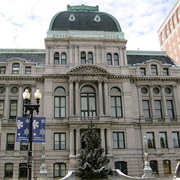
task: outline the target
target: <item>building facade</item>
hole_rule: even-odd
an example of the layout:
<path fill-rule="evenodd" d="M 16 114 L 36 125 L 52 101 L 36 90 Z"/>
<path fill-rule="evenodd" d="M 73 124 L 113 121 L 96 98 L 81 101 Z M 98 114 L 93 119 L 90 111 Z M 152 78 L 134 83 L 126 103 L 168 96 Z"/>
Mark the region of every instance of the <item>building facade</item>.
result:
<path fill-rule="evenodd" d="M 101 144 L 110 160 L 109 166 L 113 169 L 117 168 L 126 174 L 133 176 L 143 176 L 143 138 L 145 134 L 148 141 L 148 149 L 150 164 L 156 176 L 164 177 L 173 174 L 177 163 L 180 159 L 180 143 L 179 138 L 180 128 L 180 86 L 179 82 L 180 70 L 172 59 L 165 52 L 147 51 L 126 51 L 126 40 L 118 22 L 112 15 L 99 11 L 98 7 L 84 6 L 67 6 L 67 10 L 56 14 L 52 19 L 45 40 L 45 49 L 0 49 L 0 115 L 1 119 L 0 130 L 0 179 L 27 179 L 27 155 L 28 143 L 16 142 L 16 119 L 23 116 L 23 101 L 22 94 L 26 88 L 33 94 L 38 87 L 42 93 L 39 114 L 34 116 L 46 117 L 46 139 L 45 154 L 48 171 L 48 177 L 55 180 L 65 176 L 68 170 L 77 170 L 78 164 L 78 155 L 82 147 L 81 136 L 92 122 L 97 129 L 102 140 Z M 36 180 L 39 176 L 39 170 L 43 149 L 40 143 L 33 143 L 32 177 Z M 31 102 L 36 103 L 32 96 Z"/>
<path fill-rule="evenodd" d="M 158 31 L 159 40 L 161 49 L 162 51 L 166 51 L 169 56 L 173 59 L 179 64 L 180 64 L 180 1 L 178 0 L 177 2 L 164 21 Z"/>

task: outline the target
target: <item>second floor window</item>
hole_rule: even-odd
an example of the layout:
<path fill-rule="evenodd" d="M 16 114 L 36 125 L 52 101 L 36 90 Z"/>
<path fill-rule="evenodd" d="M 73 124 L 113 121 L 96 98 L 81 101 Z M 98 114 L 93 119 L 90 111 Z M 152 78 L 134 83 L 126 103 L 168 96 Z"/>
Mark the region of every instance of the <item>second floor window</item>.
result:
<path fill-rule="evenodd" d="M 174 118 L 174 112 L 173 105 L 173 101 L 172 100 L 168 100 L 166 101 L 167 107 L 168 115 L 170 118 Z"/>
<path fill-rule="evenodd" d="M 85 52 L 81 52 L 81 64 L 86 64 L 86 53 Z"/>
<path fill-rule="evenodd" d="M 31 66 L 26 66 L 25 69 L 25 74 L 31 74 Z"/>
<path fill-rule="evenodd" d="M 154 136 L 154 132 L 148 132 L 146 133 L 147 139 L 147 144 L 149 149 L 154 149 L 155 147 L 155 141 Z"/>
<path fill-rule="evenodd" d="M 54 177 L 58 178 L 56 177 L 62 177 L 66 175 L 66 164 L 64 163 L 55 163 L 53 169 L 54 167 Z"/>
<path fill-rule="evenodd" d="M 15 142 L 15 134 L 11 133 L 13 134 L 10 133 L 8 134 L 7 135 L 6 146 L 6 150 L 9 151 L 13 151 L 14 150 Z"/>
<path fill-rule="evenodd" d="M 150 117 L 150 111 L 149 100 L 143 100 L 143 111 L 145 119 L 151 118 Z"/>
<path fill-rule="evenodd" d="M 114 117 L 120 117 L 124 116 L 122 114 L 122 103 L 120 93 L 120 89 L 115 87 L 113 88 L 112 88 L 110 92 L 111 94 L 111 116 Z"/>
<path fill-rule="evenodd" d="M 55 133 L 54 136 L 54 149 L 57 150 L 65 150 L 66 148 L 66 134 L 64 133 Z"/>
<path fill-rule="evenodd" d="M 21 142 L 20 145 L 20 150 L 23 151 L 27 151 L 28 149 L 28 142 Z"/>
<path fill-rule="evenodd" d="M 112 65 L 112 56 L 109 52 L 107 55 L 107 65 Z"/>
<path fill-rule="evenodd" d="M 86 86 L 82 88 L 81 91 L 81 116 L 84 117 L 92 116 L 96 116 L 96 100 L 95 91 L 92 87 L 88 86 Z"/>
<path fill-rule="evenodd" d="M 17 100 L 10 100 L 10 107 L 9 118 L 11 119 L 15 119 L 17 116 Z"/>
<path fill-rule="evenodd" d="M 180 143 L 179 132 L 172 132 L 173 140 L 173 147 L 176 148 L 180 148 Z"/>
<path fill-rule="evenodd" d="M 146 75 L 146 68 L 140 68 L 140 74 L 142 75 Z"/>
<path fill-rule="evenodd" d="M 18 63 L 13 63 L 12 66 L 12 74 L 19 74 L 20 66 L 20 64 Z"/>
<path fill-rule="evenodd" d="M 62 118 L 66 117 L 66 102 L 65 89 L 62 87 L 57 87 L 54 92 L 55 93 L 54 102 L 54 117 L 57 118 Z"/>
<path fill-rule="evenodd" d="M 158 118 L 162 118 L 162 112 L 161 101 L 159 100 L 155 100 L 154 102 L 156 117 Z"/>
<path fill-rule="evenodd" d="M 167 140 L 167 136 L 166 132 L 160 132 L 160 144 L 161 148 L 168 148 Z"/>
<path fill-rule="evenodd" d="M 125 147 L 125 145 L 124 132 L 113 132 L 113 148 L 118 149 L 124 149 Z"/>
<path fill-rule="evenodd" d="M 66 65 L 67 63 L 67 57 L 66 53 L 62 53 L 61 56 L 61 65 Z"/>

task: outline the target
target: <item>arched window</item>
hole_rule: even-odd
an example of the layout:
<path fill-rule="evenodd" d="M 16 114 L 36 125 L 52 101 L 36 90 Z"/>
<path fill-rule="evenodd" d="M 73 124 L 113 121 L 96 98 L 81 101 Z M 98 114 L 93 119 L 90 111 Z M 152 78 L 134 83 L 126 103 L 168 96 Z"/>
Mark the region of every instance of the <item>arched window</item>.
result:
<path fill-rule="evenodd" d="M 150 162 L 150 166 L 152 170 L 153 174 L 158 174 L 158 164 L 156 160 L 151 160 Z"/>
<path fill-rule="evenodd" d="M 122 109 L 122 103 L 121 92 L 119 88 L 115 87 L 113 87 L 110 92 L 111 98 L 111 116 L 114 117 L 121 117 L 123 116 Z"/>
<path fill-rule="evenodd" d="M 93 56 L 92 52 L 89 52 L 88 55 L 88 64 L 93 64 Z"/>
<path fill-rule="evenodd" d="M 115 53 L 114 56 L 114 65 L 119 65 L 119 58 L 117 53 Z"/>
<path fill-rule="evenodd" d="M 119 161 L 115 162 L 115 169 L 118 169 L 123 173 L 127 175 L 128 173 L 127 166 L 127 162 L 123 161 Z"/>
<path fill-rule="evenodd" d="M 25 163 L 20 163 L 19 166 L 19 178 L 27 178 L 27 164 Z"/>
<path fill-rule="evenodd" d="M 112 65 L 112 56 L 109 52 L 107 55 L 107 65 Z"/>
<path fill-rule="evenodd" d="M 96 116 L 96 100 L 95 91 L 92 87 L 88 86 L 86 86 L 82 88 L 81 91 L 81 116 L 85 117 L 90 116 Z"/>
<path fill-rule="evenodd" d="M 66 175 L 66 164 L 64 163 L 55 163 L 53 166 L 54 173 L 53 173 L 55 178 L 62 177 Z"/>
<path fill-rule="evenodd" d="M 5 178 L 12 178 L 13 176 L 13 164 L 11 163 L 6 163 L 5 166 L 5 170 L 4 175 L 5 173 Z"/>
<path fill-rule="evenodd" d="M 60 53 L 56 52 L 54 54 L 54 65 L 59 65 L 59 54 Z"/>
<path fill-rule="evenodd" d="M 86 64 L 86 53 L 85 52 L 81 52 L 81 64 Z"/>
<path fill-rule="evenodd" d="M 13 63 L 12 66 L 12 74 L 19 74 L 20 66 L 20 64 L 18 63 Z"/>
<path fill-rule="evenodd" d="M 151 65 L 151 75 L 155 75 L 154 76 L 158 75 L 157 66 L 155 65 Z"/>
<path fill-rule="evenodd" d="M 67 63 L 67 57 L 66 53 L 62 53 L 61 56 L 61 65 L 66 65 Z"/>
<path fill-rule="evenodd" d="M 54 117 L 57 118 L 65 118 L 66 116 L 66 96 L 65 92 L 66 93 L 64 88 L 62 87 L 57 87 L 54 92 L 55 93 L 54 100 Z"/>

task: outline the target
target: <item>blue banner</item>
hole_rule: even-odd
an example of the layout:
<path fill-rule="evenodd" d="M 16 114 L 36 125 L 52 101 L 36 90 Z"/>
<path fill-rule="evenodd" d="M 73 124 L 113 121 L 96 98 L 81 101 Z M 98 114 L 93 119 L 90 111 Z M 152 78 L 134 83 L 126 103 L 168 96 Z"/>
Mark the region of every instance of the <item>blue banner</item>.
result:
<path fill-rule="evenodd" d="M 32 128 L 32 142 L 45 142 L 45 117 L 33 117 Z M 18 117 L 17 120 L 17 141 L 20 142 L 29 142 L 29 131 L 30 117 Z"/>

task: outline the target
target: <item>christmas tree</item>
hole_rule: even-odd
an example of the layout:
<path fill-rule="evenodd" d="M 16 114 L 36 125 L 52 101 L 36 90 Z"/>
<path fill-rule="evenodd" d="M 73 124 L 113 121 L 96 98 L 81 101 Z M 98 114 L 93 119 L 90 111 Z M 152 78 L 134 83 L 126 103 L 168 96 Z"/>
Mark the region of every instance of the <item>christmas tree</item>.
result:
<path fill-rule="evenodd" d="M 81 142 L 83 145 L 83 146 L 80 152 L 79 161 L 79 169 L 78 167 L 79 176 L 83 179 L 92 179 L 107 178 L 108 175 L 110 171 L 110 168 L 106 166 L 109 162 L 109 160 L 107 157 L 104 153 L 104 149 L 101 146 L 101 139 L 97 132 L 97 128 L 94 128 L 92 124 L 89 126 L 88 130 L 84 132 L 84 133 L 82 136 Z"/>

